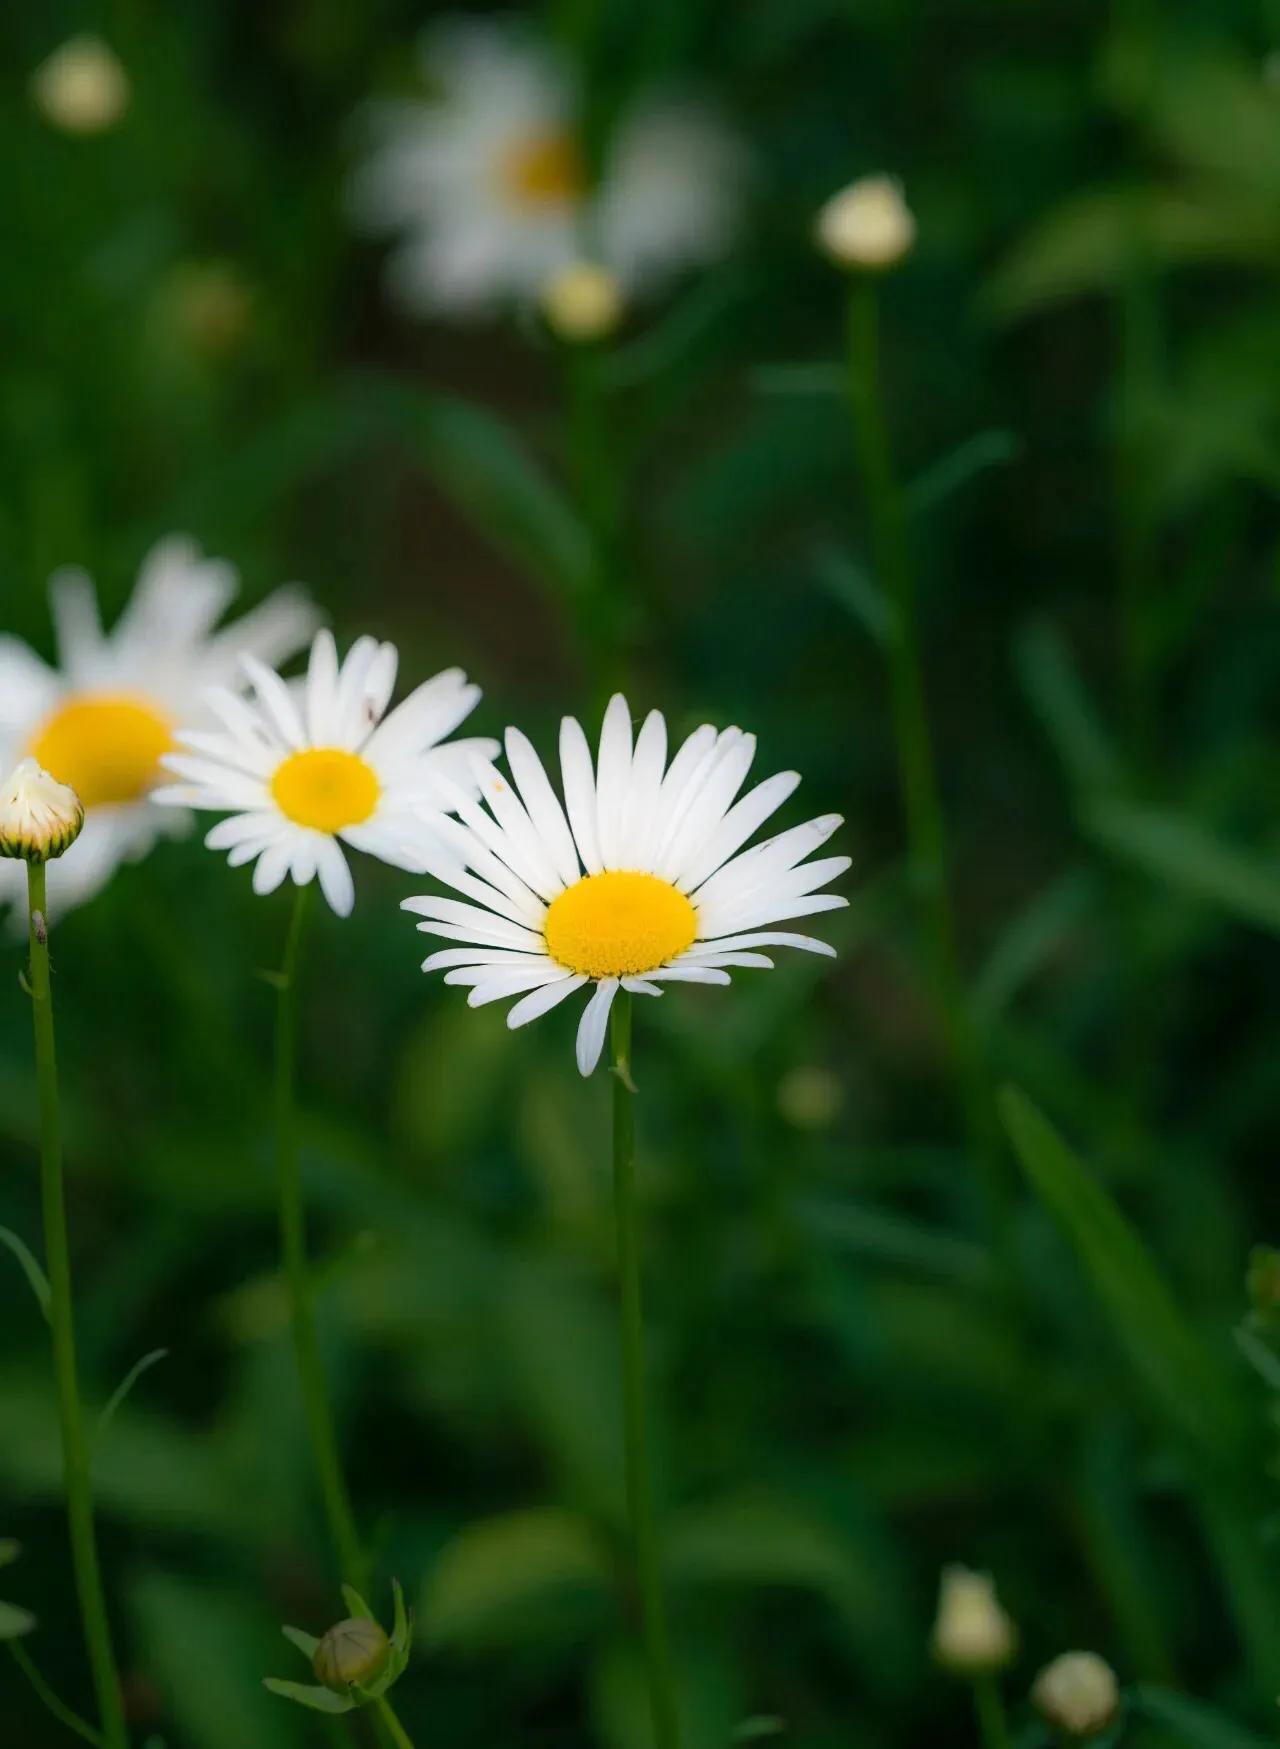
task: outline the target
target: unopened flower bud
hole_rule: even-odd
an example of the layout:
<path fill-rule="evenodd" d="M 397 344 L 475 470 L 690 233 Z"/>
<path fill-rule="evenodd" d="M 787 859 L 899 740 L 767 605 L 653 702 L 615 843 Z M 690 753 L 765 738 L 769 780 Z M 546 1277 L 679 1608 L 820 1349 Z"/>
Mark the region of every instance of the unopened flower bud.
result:
<path fill-rule="evenodd" d="M 606 338 L 616 330 L 622 318 L 624 303 L 622 289 L 616 276 L 606 268 L 587 262 L 575 262 L 555 273 L 542 289 L 541 306 L 547 323 L 559 338 L 572 342 L 590 342 Z"/>
<path fill-rule="evenodd" d="M 24 859 L 39 864 L 62 855 L 80 834 L 84 821 L 84 809 L 74 790 L 56 780 L 31 757 L 23 759 L 0 789 L 0 857 Z"/>
<path fill-rule="evenodd" d="M 66 132 L 87 135 L 105 131 L 115 124 L 126 111 L 130 98 L 130 84 L 123 65 L 106 43 L 94 35 L 80 34 L 64 42 L 32 74 L 31 87 L 34 100 L 48 121 Z"/>
<path fill-rule="evenodd" d="M 816 227 L 817 241 L 838 266 L 878 271 L 896 266 L 910 251 L 916 239 L 916 220 L 905 202 L 899 182 L 886 174 L 863 177 L 835 194 L 820 210 Z"/>
<path fill-rule="evenodd" d="M 942 1574 L 938 1609 L 931 1646 L 937 1662 L 957 1675 L 975 1676 L 997 1671 L 1011 1661 L 1016 1647 L 1016 1627 L 999 1602 L 991 1576 L 958 1565 L 945 1568 Z"/>
<path fill-rule="evenodd" d="M 1075 1651 L 1062 1654 L 1045 1667 L 1036 1678 L 1031 1691 L 1032 1701 L 1047 1723 L 1068 1738 L 1080 1740 L 1097 1735 L 1111 1723 L 1119 1707 L 1120 1695 L 1116 1675 L 1105 1660 L 1093 1652 Z"/>
<path fill-rule="evenodd" d="M 340 1622 L 328 1630 L 320 1640 L 313 1657 L 313 1670 L 318 1681 L 327 1689 L 344 1695 L 352 1685 L 369 1686 L 385 1671 L 390 1655 L 390 1643 L 386 1634 L 376 1622 L 363 1618 L 352 1618 Z"/>

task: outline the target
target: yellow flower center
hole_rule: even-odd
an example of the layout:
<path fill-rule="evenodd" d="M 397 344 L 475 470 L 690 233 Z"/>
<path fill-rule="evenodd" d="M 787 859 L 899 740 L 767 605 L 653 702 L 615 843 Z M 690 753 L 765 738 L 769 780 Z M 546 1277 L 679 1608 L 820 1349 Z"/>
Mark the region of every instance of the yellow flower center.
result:
<path fill-rule="evenodd" d="M 149 700 L 127 696 L 90 694 L 69 698 L 38 730 L 27 750 L 47 772 L 73 789 L 86 809 L 102 805 L 140 801 L 160 778 L 159 759 L 172 748 L 172 724 Z"/>
<path fill-rule="evenodd" d="M 284 815 L 296 824 L 332 835 L 368 819 L 378 803 L 381 788 L 374 772 L 364 760 L 344 750 L 324 748 L 301 751 L 288 756 L 277 769 L 271 781 L 271 794 Z"/>
<path fill-rule="evenodd" d="M 520 142 L 508 151 L 501 168 L 501 180 L 505 193 L 518 207 L 536 209 L 571 206 L 585 194 L 585 169 L 578 144 L 570 134 L 545 133 Z"/>
<path fill-rule="evenodd" d="M 691 946 L 697 934 L 697 915 L 691 902 L 671 884 L 649 873 L 609 871 L 582 878 L 555 898 L 548 908 L 543 928 L 549 956 L 573 972 L 595 978 L 639 975 L 656 969 Z"/>

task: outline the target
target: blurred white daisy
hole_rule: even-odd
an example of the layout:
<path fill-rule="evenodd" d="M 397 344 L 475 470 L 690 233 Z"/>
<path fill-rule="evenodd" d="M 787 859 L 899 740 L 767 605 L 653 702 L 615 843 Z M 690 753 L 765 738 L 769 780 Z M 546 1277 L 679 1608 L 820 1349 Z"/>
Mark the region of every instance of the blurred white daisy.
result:
<path fill-rule="evenodd" d="M 160 803 L 228 813 L 205 837 L 208 848 L 228 851 L 232 867 L 254 861 L 253 891 L 270 894 L 290 875 L 299 887 L 318 877 L 325 898 L 337 915 L 348 916 L 354 905 L 354 887 L 342 844 L 420 874 L 424 864 L 409 842 L 422 836 L 420 822 L 470 788 L 471 761 L 497 752 L 495 741 L 477 738 L 439 745 L 470 713 L 482 695 L 458 668 L 444 671 L 422 684 L 387 715 L 399 665 L 396 647 L 367 636 L 357 639 L 340 666 L 333 636 L 322 629 L 314 638 L 305 682 L 292 686 L 252 654 L 241 659 L 255 696 L 247 700 L 222 687 L 205 693 L 218 727 L 210 731 L 182 731 L 176 738 L 183 751 L 167 754 L 162 763 L 182 781 L 156 793 Z"/>
<path fill-rule="evenodd" d="M 182 831 L 185 819 L 155 806 L 152 792 L 179 722 L 189 722 L 201 688 L 234 680 L 239 654 L 246 650 L 265 660 L 283 660 L 304 644 L 318 617 L 300 589 L 281 589 L 255 610 L 218 630 L 218 623 L 238 590 L 233 567 L 202 556 L 193 541 L 175 535 L 156 545 L 143 563 L 131 601 L 109 634 L 102 630 L 93 584 L 83 572 L 64 569 L 49 584 L 59 663 L 49 668 L 22 640 L 0 634 L 0 770 L 27 755 L 76 792 L 85 808 L 85 826 L 78 840 L 49 872 L 51 909 L 82 903 L 102 887 L 122 862 L 145 856 L 158 837 Z M 21 900 L 20 873 L 0 866 L 0 900 Z"/>
<path fill-rule="evenodd" d="M 552 48 L 514 25 L 458 19 L 441 22 L 423 36 L 421 55 L 435 99 L 381 104 L 372 112 L 373 150 L 352 184 L 351 205 L 356 221 L 371 230 L 402 235 L 388 267 L 393 292 L 411 311 L 457 315 L 490 308 L 508 298 L 536 300 L 554 274 L 584 255 L 615 274 L 628 294 L 644 291 L 673 272 L 723 255 L 737 225 L 745 161 L 743 147 L 711 110 L 689 99 L 653 97 L 634 105 L 619 121 L 599 187 L 591 194 L 577 127 L 578 96 L 572 71 Z"/>
<path fill-rule="evenodd" d="M 422 932 L 466 944 L 434 952 L 422 969 L 446 969 L 445 982 L 471 986 L 470 1006 L 520 996 L 506 1018 L 513 1028 L 532 1020 L 588 984 L 594 986 L 577 1033 L 577 1064 L 585 1076 L 597 1065 L 617 989 L 658 997 L 664 982 L 729 983 L 728 967 L 770 967 L 760 947 L 783 945 L 833 955 L 827 943 L 774 928 L 780 922 L 845 906 L 846 898 L 818 891 L 850 866 L 848 856 L 805 861 L 842 822 L 832 814 L 802 824 L 744 851 L 742 847 L 798 786 L 794 771 L 767 778 L 736 801 L 755 754 L 755 737 L 738 729 L 697 728 L 667 763 L 667 728 L 661 712 L 651 711 L 634 742 L 628 703 L 616 694 L 606 709 L 595 766 L 582 727 L 573 717 L 562 720 L 560 742 L 563 807 L 528 739 L 513 727 L 506 732 L 506 752 L 515 788 L 490 765 L 476 771 L 485 808 L 456 790 L 448 801 L 458 818 L 439 823 L 440 850 L 424 844 L 423 859 L 432 875 L 470 902 L 430 895 L 407 899 L 403 907 L 423 916 Z"/>

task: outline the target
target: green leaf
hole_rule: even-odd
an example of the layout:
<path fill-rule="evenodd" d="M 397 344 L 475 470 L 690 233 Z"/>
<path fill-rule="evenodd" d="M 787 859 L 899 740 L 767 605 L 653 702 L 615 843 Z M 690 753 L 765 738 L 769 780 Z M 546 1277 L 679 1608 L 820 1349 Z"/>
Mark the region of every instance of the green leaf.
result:
<path fill-rule="evenodd" d="M 1243 1442 L 1248 1413 L 1224 1369 L 1218 1367 L 1184 1319 L 1168 1287 L 1139 1238 L 1101 1184 L 1091 1176 L 1031 1101 L 1015 1088 L 1005 1088 L 1000 1097 L 1001 1113 L 1018 1159 L 1030 1183 L 1074 1249 L 1105 1309 L 1117 1338 L 1159 1410 L 1181 1433 L 1218 1454 Z"/>
<path fill-rule="evenodd" d="M 1118 761 L 1107 730 L 1085 688 L 1065 642 L 1053 627 L 1041 621 L 1024 630 L 1015 643 L 1014 660 L 1020 684 L 1071 781 L 1081 788 L 1095 789 L 1114 785 L 1118 775 Z"/>
<path fill-rule="evenodd" d="M 0 1642 L 20 1638 L 32 1632 L 37 1625 L 36 1618 L 23 1608 L 0 1600 Z"/>
<path fill-rule="evenodd" d="M 167 1357 L 170 1351 L 166 1348 L 158 1348 L 142 1356 L 127 1373 L 101 1412 L 93 1434 L 93 1441 L 95 1445 L 103 1439 L 116 1413 L 142 1375 L 161 1360 Z"/>
<path fill-rule="evenodd" d="M 471 1644 L 497 1643 L 510 1636 L 516 1643 L 527 1634 L 531 1617 L 554 1601 L 585 1594 L 602 1599 L 610 1579 L 607 1564 L 586 1521 L 567 1511 L 550 1507 L 505 1513 L 467 1526 L 444 1548 L 426 1585 L 422 1613 L 426 1631 L 436 1639 Z"/>
<path fill-rule="evenodd" d="M 1150 875 L 1187 894 L 1210 901 L 1237 918 L 1273 933 L 1280 933 L 1280 868 L 1219 841 L 1193 822 L 1176 815 L 1116 802 L 1094 804 L 1084 815 L 1084 827 L 1104 848 Z"/>
<path fill-rule="evenodd" d="M 263 1678 L 263 1686 L 273 1693 L 315 1711 L 332 1715 L 342 1715 L 354 1710 L 356 1703 L 351 1699 L 319 1686 L 306 1685 L 276 1678 Z"/>
<path fill-rule="evenodd" d="M 1262 1737 L 1234 1723 L 1203 1702 L 1161 1687 L 1142 1685 L 1131 1690 L 1128 1698 L 1132 1711 L 1153 1722 L 1168 1727 L 1184 1742 L 1205 1749 L 1268 1749 L 1271 1739 Z"/>
<path fill-rule="evenodd" d="M 51 1298 L 51 1291 L 48 1280 L 41 1266 L 25 1242 L 8 1227 L 0 1226 L 0 1243 L 7 1247 L 18 1262 L 39 1305 L 43 1316 L 48 1321 Z"/>
<path fill-rule="evenodd" d="M 295 1627 L 284 1625 L 281 1630 L 284 1636 L 309 1660 L 313 1659 L 320 1643 L 319 1639 Z"/>
<path fill-rule="evenodd" d="M 904 493 L 905 506 L 912 514 L 923 514 L 931 511 L 988 469 L 1010 463 L 1021 454 L 1022 444 L 1017 435 L 1009 430 L 998 429 L 979 433 L 965 440 L 907 484 Z"/>

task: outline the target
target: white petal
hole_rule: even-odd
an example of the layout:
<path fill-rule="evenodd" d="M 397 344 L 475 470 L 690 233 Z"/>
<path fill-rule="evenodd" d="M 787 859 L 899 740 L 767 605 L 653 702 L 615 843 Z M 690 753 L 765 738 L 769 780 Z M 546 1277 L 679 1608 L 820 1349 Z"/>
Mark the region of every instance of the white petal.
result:
<path fill-rule="evenodd" d="M 508 949 L 488 949 L 471 947 L 438 950 L 427 957 L 422 964 L 422 969 L 425 973 L 467 966 L 502 966 L 514 968 L 528 965 L 533 958 L 545 957 Z"/>
<path fill-rule="evenodd" d="M 562 808 L 533 746 L 520 730 L 510 726 L 505 733 L 505 747 L 509 766 L 525 807 L 563 884 L 571 885 L 579 878 L 581 871 L 578 855 Z"/>
<path fill-rule="evenodd" d="M 430 895 L 423 895 L 404 900 L 402 907 L 428 919 L 472 931 L 472 938 L 479 944 L 505 946 L 539 952 L 546 951 L 541 936 L 475 906 Z"/>
<path fill-rule="evenodd" d="M 560 754 L 562 779 L 567 815 L 581 860 L 588 873 L 600 873 L 603 867 L 596 828 L 596 803 L 595 782 L 590 750 L 581 726 L 573 717 L 562 718 L 560 737 Z"/>
<path fill-rule="evenodd" d="M 255 866 L 252 879 L 252 886 L 255 893 L 264 896 L 276 890 L 283 881 L 289 870 L 292 847 L 292 834 L 270 845 L 260 855 Z"/>
<path fill-rule="evenodd" d="M 623 990 L 633 993 L 655 997 L 659 997 L 664 993 L 661 989 L 646 979 L 637 977 L 624 977 L 621 981 Z"/>
<path fill-rule="evenodd" d="M 344 918 L 350 915 L 354 906 L 354 883 L 344 852 L 334 839 L 326 839 L 318 848 L 317 871 L 322 892 L 330 907 L 337 916 Z"/>
<path fill-rule="evenodd" d="M 279 675 L 251 654 L 246 653 L 241 656 L 241 665 L 252 682 L 256 693 L 271 722 L 288 746 L 296 751 L 303 746 L 304 738 L 302 723 L 289 689 Z"/>
<path fill-rule="evenodd" d="M 48 585 L 60 666 L 69 678 L 93 677 L 95 663 L 101 658 L 104 642 L 97 598 L 92 581 L 83 570 L 67 568 L 56 572 Z"/>
<path fill-rule="evenodd" d="M 754 735 L 728 731 L 733 739 L 723 737 L 720 749 L 702 784 L 692 796 L 680 824 L 671 834 L 653 871 L 674 881 L 709 841 L 721 823 L 744 780 L 754 757 L 756 743 Z"/>
<path fill-rule="evenodd" d="M 611 1007 L 619 986 L 618 979 L 610 978 L 599 981 L 595 991 L 585 1008 L 578 1029 L 576 1044 L 576 1055 L 579 1071 L 584 1077 L 590 1075 L 597 1065 L 603 1046 Z"/>
<path fill-rule="evenodd" d="M 788 871 L 822 845 L 843 822 L 841 816 L 832 814 L 803 823 L 755 846 L 723 865 L 693 896 L 699 906 L 734 897 Z"/>
<path fill-rule="evenodd" d="M 620 852 L 623 867 L 638 869 L 649 867 L 657 847 L 655 826 L 666 758 L 667 734 L 665 719 L 660 711 L 654 710 L 647 716 L 636 741 L 632 764 L 628 804 Z"/>
<path fill-rule="evenodd" d="M 621 868 L 624 846 L 623 830 L 629 800 L 632 759 L 632 730 L 629 706 L 622 694 L 614 694 L 608 703 L 601 728 L 596 783 L 597 840 L 604 868 Z"/>
<path fill-rule="evenodd" d="M 677 877 L 676 884 L 686 893 L 694 890 L 740 849 L 766 819 L 770 817 L 794 791 L 800 782 L 799 773 L 785 772 L 765 780 L 729 809 L 718 826 Z"/>
<path fill-rule="evenodd" d="M 583 975 L 572 975 L 558 982 L 546 985 L 526 996 L 512 1007 L 507 1016 L 507 1027 L 514 1029 L 534 1020 L 557 1005 L 588 981 Z"/>
<path fill-rule="evenodd" d="M 680 956 L 673 964 L 687 966 L 750 968 L 772 969 L 775 963 L 768 956 L 751 952 L 715 952 L 701 951 L 694 949 Z"/>
<path fill-rule="evenodd" d="M 312 643 L 305 685 L 305 713 L 308 738 L 313 746 L 324 747 L 333 718 L 339 672 L 336 644 L 332 633 L 326 628 L 317 632 Z"/>
<path fill-rule="evenodd" d="M 760 946 L 786 946 L 835 958 L 837 951 L 826 942 L 804 935 L 786 932 L 764 931 L 707 939 L 699 938 L 699 947 L 720 952 Z"/>
<path fill-rule="evenodd" d="M 674 963 L 645 975 L 653 983 L 670 981 L 726 985 L 732 983 L 728 973 L 718 968 Z"/>
<path fill-rule="evenodd" d="M 204 843 L 207 848 L 213 851 L 228 849 L 240 843 L 269 834 L 273 835 L 280 830 L 279 815 L 264 811 L 234 814 L 216 823 L 205 836 Z"/>
<path fill-rule="evenodd" d="M 708 920 L 708 928 L 718 934 L 726 930 L 745 930 L 845 907 L 848 903 L 847 897 L 839 895 L 820 895 L 815 897 L 775 898 L 764 896 L 755 901 L 748 901 L 741 910 L 727 913 L 723 922 Z"/>
<path fill-rule="evenodd" d="M 453 972 L 446 975 L 446 983 L 473 984 L 467 1005 L 474 1008 L 528 992 L 562 984 L 568 980 L 568 974 L 560 966 L 537 970 L 504 972 L 497 971 L 473 973 Z"/>
<path fill-rule="evenodd" d="M 557 873 L 554 864 L 517 795 L 504 777 L 490 764 L 486 766 L 478 764 L 474 772 L 482 797 L 510 842 L 519 852 L 522 870 L 529 871 L 526 878 L 540 896 L 547 900 L 562 891 L 564 884 Z"/>

